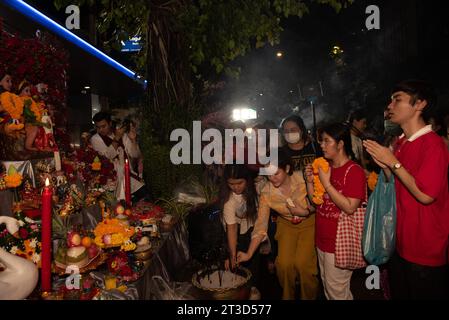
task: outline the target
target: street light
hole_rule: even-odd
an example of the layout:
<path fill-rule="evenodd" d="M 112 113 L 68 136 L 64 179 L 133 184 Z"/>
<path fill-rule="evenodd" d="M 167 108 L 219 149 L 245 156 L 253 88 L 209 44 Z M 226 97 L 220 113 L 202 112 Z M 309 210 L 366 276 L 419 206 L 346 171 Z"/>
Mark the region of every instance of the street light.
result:
<path fill-rule="evenodd" d="M 233 114 L 232 117 L 234 121 L 241 121 L 245 122 L 247 120 L 257 119 L 257 112 L 253 109 L 245 107 L 241 107 L 243 108 L 237 108 L 233 110 Z"/>

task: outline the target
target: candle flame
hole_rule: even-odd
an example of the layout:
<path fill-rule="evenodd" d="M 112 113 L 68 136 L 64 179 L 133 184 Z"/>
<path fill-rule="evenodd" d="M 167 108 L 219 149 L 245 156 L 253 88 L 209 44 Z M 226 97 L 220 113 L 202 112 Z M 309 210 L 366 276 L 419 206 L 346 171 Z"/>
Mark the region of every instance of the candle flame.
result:
<path fill-rule="evenodd" d="M 125 159 L 125 162 L 128 163 L 128 159 Z"/>
<path fill-rule="evenodd" d="M 50 185 L 49 178 L 46 178 L 45 185 L 47 187 Z"/>

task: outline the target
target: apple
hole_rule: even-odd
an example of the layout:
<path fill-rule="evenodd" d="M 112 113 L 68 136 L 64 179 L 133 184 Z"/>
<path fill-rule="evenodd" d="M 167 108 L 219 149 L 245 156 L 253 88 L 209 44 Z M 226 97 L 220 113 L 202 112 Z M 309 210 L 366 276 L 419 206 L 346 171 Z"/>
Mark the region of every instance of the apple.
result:
<path fill-rule="evenodd" d="M 79 233 L 71 231 L 71 232 L 68 233 L 67 238 L 67 243 L 68 247 L 75 247 L 80 245 L 81 243 L 81 237 Z"/>
<path fill-rule="evenodd" d="M 87 248 L 88 254 L 89 259 L 91 259 L 95 257 L 98 254 L 99 250 L 99 249 L 93 242 L 88 249 Z"/>

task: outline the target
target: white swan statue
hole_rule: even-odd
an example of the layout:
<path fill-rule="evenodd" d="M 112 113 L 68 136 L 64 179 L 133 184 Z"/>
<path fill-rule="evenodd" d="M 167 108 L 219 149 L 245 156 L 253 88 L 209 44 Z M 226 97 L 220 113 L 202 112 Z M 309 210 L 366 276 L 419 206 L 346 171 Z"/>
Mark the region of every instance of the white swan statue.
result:
<path fill-rule="evenodd" d="M 0 263 L 5 269 L 0 272 L 0 300 L 15 300 L 24 299 L 30 295 L 37 285 L 39 272 L 38 269 L 34 263 L 21 257 L 16 256 L 7 252 L 4 249 L 0 248 Z M 0 225 L 4 223 L 9 233 L 16 236 L 19 229 L 19 224 L 17 220 L 11 217 L 5 216 L 0 216 Z"/>

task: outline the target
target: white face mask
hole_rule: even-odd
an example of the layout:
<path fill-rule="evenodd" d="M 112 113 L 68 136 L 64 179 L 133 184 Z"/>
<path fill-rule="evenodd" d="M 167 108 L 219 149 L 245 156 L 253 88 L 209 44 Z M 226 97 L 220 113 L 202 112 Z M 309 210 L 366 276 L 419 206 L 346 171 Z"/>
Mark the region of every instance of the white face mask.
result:
<path fill-rule="evenodd" d="M 288 133 L 284 135 L 284 137 L 287 142 L 288 143 L 293 144 L 298 143 L 301 139 L 301 134 L 298 132 L 291 132 L 293 133 Z"/>

